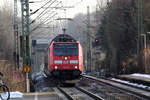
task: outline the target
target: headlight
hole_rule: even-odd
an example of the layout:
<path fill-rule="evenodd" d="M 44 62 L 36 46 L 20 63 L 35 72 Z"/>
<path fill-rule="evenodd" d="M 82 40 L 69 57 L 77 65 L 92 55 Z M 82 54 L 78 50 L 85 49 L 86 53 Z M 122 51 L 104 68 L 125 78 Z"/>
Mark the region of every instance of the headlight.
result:
<path fill-rule="evenodd" d="M 78 64 L 78 60 L 70 60 L 70 64 Z"/>
<path fill-rule="evenodd" d="M 60 67 L 56 66 L 53 68 L 57 69 Z"/>
<path fill-rule="evenodd" d="M 62 61 L 60 60 L 54 60 L 54 64 L 62 64 Z"/>
<path fill-rule="evenodd" d="M 74 66 L 75 69 L 78 69 L 78 66 Z"/>
<path fill-rule="evenodd" d="M 73 69 L 78 69 L 78 66 L 73 66 Z"/>

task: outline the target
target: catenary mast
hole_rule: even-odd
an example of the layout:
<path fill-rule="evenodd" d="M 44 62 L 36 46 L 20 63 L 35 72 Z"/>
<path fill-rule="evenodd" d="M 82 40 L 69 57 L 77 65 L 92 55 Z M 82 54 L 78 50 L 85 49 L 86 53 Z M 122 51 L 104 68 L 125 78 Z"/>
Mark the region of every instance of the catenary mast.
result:
<path fill-rule="evenodd" d="M 22 40 L 21 44 L 22 42 L 21 52 L 22 50 L 22 55 L 23 61 L 22 59 L 23 65 L 23 66 L 26 65 L 30 65 L 30 55 L 29 40 L 30 31 L 29 24 L 29 0 L 21 0 L 22 15 L 22 37 L 21 35 L 22 39 L 20 40 Z"/>
<path fill-rule="evenodd" d="M 14 28 L 13 26 L 14 30 L 14 55 L 15 67 L 17 67 L 18 69 L 19 65 L 19 41 L 18 43 L 19 39 L 18 28 L 18 13 L 17 0 L 14 0 Z"/>

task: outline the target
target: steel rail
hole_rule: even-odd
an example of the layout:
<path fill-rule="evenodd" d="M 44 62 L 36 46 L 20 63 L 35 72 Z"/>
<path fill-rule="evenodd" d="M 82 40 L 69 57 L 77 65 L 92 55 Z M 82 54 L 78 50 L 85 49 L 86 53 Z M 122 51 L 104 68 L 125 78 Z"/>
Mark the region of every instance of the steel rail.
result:
<path fill-rule="evenodd" d="M 92 98 L 96 100 L 106 100 L 104 99 L 103 98 L 92 93 L 80 87 L 76 86 L 75 85 L 75 89 L 76 89 L 87 95 Z M 59 91 L 60 90 L 69 100 L 75 100 L 73 97 L 66 92 L 65 93 L 65 89 L 64 91 L 61 87 L 57 87 Z"/>
<path fill-rule="evenodd" d="M 126 89 L 122 87 L 119 87 L 119 86 L 113 85 L 111 82 L 105 82 L 105 81 L 111 81 L 107 79 L 107 80 L 103 78 L 103 79 L 98 79 L 99 78 L 93 77 L 93 76 L 89 76 L 89 75 L 82 75 L 84 77 L 103 83 L 103 84 L 106 84 L 108 85 L 120 89 L 120 90 L 123 90 L 144 98 L 146 98 L 146 99 L 150 99 L 150 96 L 147 95 L 146 94 L 138 93 L 137 91 L 133 91 L 132 89 Z M 145 91 L 146 90 L 140 89 L 136 87 L 133 87 L 133 86 L 129 86 L 125 84 L 118 83 L 116 82 L 117 84 L 119 84 L 126 86 L 136 89 L 142 90 L 142 91 L 149 92 L 149 91 Z M 112 81 L 113 82 L 113 81 Z M 114 83 L 115 83 L 115 82 Z"/>
<path fill-rule="evenodd" d="M 118 83 L 125 85 L 130 86 L 134 88 L 137 88 L 145 91 L 150 92 L 150 89 L 146 89 L 146 88 L 139 87 L 129 84 L 121 82 L 114 80 L 103 78 L 106 80 Z"/>
<path fill-rule="evenodd" d="M 103 98 L 92 93 L 80 87 L 76 86 L 75 87 L 75 88 L 88 95 L 96 100 L 106 100 L 104 99 Z"/>
<path fill-rule="evenodd" d="M 69 100 L 74 100 L 73 97 L 66 92 L 60 87 L 57 87 L 59 91 L 60 90 Z"/>

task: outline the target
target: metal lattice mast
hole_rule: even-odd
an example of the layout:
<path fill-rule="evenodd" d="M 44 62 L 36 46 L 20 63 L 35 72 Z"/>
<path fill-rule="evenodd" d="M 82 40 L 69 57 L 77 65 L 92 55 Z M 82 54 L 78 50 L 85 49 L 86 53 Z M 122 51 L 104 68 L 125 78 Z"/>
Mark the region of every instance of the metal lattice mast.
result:
<path fill-rule="evenodd" d="M 87 24 L 88 22 L 87 27 L 87 71 L 90 72 L 91 70 L 91 41 L 90 28 L 90 15 L 89 6 L 87 6 Z"/>
<path fill-rule="evenodd" d="M 29 0 L 21 0 L 22 15 L 22 50 L 21 48 L 22 52 L 23 63 L 23 67 L 25 65 L 30 65 L 30 56 L 29 41 L 29 36 L 30 32 L 29 23 Z"/>
<path fill-rule="evenodd" d="M 139 56 L 140 50 L 140 37 L 143 32 L 143 22 L 142 9 L 142 4 L 143 0 L 138 0 L 138 35 L 137 48 L 137 53 Z"/>
<path fill-rule="evenodd" d="M 18 17 L 17 19 L 18 13 L 17 4 L 17 0 L 14 0 L 14 57 L 15 65 L 18 69 L 19 65 L 19 44 L 18 39 L 19 41 L 18 27 Z"/>

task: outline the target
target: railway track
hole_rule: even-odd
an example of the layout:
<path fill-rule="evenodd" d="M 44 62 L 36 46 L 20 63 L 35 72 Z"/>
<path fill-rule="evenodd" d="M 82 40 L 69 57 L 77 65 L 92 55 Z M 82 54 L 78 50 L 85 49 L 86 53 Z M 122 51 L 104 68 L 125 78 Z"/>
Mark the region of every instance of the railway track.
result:
<path fill-rule="evenodd" d="M 113 87 L 119 90 L 124 91 L 127 93 L 132 94 L 131 97 L 133 94 L 133 98 L 135 96 L 140 99 L 137 100 L 150 100 L 150 91 L 146 89 L 141 88 L 127 84 L 111 80 L 107 79 L 102 79 L 91 76 L 85 75 L 83 75 L 83 77 L 93 80 L 101 84 L 105 84 L 109 86 Z"/>
<path fill-rule="evenodd" d="M 125 85 L 136 88 L 149 92 L 150 92 L 150 89 L 140 87 L 133 85 L 121 82 L 115 80 L 105 79 L 113 82 L 115 82 Z"/>
<path fill-rule="evenodd" d="M 104 99 L 103 98 L 92 93 L 88 91 L 87 90 L 77 86 L 75 87 L 67 88 L 61 87 L 57 87 L 59 91 L 60 90 L 69 100 L 106 100 Z"/>
<path fill-rule="evenodd" d="M 49 86 L 50 83 L 46 81 L 48 80 L 43 79 L 43 81 L 39 80 L 40 88 L 37 83 L 37 89 L 39 89 L 41 91 L 55 91 L 59 96 L 65 100 L 66 100 L 65 98 L 67 98 L 69 99 L 67 100 L 149 100 L 150 93 L 149 91 L 145 92 L 142 92 L 145 90 L 138 91 L 140 93 L 133 93 L 136 92 L 137 92 L 137 90 L 133 90 L 132 87 L 130 87 L 127 85 L 111 81 L 111 80 L 106 79 L 102 79 L 85 75 L 87 76 L 82 76 L 86 78 L 84 78 L 78 83 L 77 83 L 75 87 L 57 87 L 56 92 L 55 90 L 56 86 Z M 64 95 L 64 98 L 61 96 L 58 94 Z M 135 91 L 133 92 L 129 92 L 131 91 Z M 135 88 L 137 89 L 136 86 Z M 143 95 L 145 96 L 142 96 Z"/>

